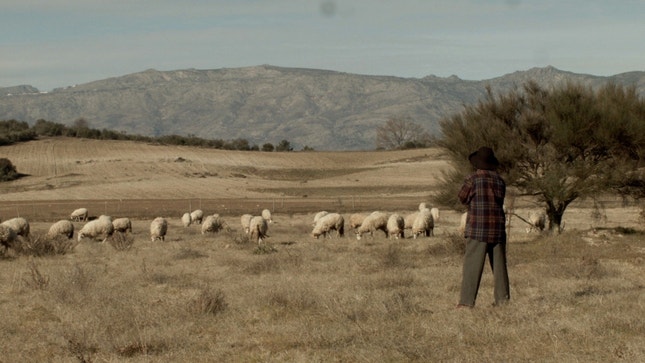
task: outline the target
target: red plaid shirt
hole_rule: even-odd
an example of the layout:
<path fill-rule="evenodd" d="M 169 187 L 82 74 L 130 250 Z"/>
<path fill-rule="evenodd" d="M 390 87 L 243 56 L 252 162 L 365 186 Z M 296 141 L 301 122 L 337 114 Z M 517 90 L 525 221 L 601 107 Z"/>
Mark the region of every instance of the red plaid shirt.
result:
<path fill-rule="evenodd" d="M 506 188 L 505 182 L 496 171 L 478 170 L 467 177 L 458 194 L 461 203 L 468 206 L 468 215 L 464 237 L 488 243 L 506 242 L 505 219 L 505 215 L 503 207 Z"/>

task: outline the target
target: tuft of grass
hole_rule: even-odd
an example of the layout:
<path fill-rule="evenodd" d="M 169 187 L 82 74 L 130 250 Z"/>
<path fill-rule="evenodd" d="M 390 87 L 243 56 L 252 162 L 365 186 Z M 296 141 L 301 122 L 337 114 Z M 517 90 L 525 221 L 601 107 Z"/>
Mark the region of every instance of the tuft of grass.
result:
<path fill-rule="evenodd" d="M 50 279 L 49 276 L 42 274 L 39 269 L 32 257 L 28 264 L 28 270 L 27 277 L 23 280 L 26 285 L 35 289 L 39 290 L 43 290 L 49 286 Z"/>
<path fill-rule="evenodd" d="M 177 260 L 192 259 L 203 258 L 208 257 L 208 255 L 200 251 L 194 249 L 183 247 L 173 256 L 173 259 Z"/>
<path fill-rule="evenodd" d="M 269 244 L 259 244 L 253 251 L 254 254 L 261 255 L 269 254 L 279 252 L 276 248 Z"/>
<path fill-rule="evenodd" d="M 82 363 L 90 363 L 94 361 L 94 355 L 98 352 L 98 348 L 93 345 L 88 343 L 86 339 L 74 336 L 68 335 L 70 336 L 66 336 L 67 344 L 67 348 L 68 352 Z"/>
<path fill-rule="evenodd" d="M 228 304 L 226 301 L 225 295 L 222 290 L 218 289 L 206 288 L 201 290 L 198 296 L 192 300 L 189 306 L 190 311 L 195 314 L 206 315 L 216 315 L 222 313 L 228 308 Z"/>
<path fill-rule="evenodd" d="M 463 236 L 457 233 L 446 233 L 444 237 L 444 241 L 442 243 L 438 243 L 428 247 L 428 254 L 436 256 L 457 255 L 462 256 L 465 252 L 466 242 Z"/>

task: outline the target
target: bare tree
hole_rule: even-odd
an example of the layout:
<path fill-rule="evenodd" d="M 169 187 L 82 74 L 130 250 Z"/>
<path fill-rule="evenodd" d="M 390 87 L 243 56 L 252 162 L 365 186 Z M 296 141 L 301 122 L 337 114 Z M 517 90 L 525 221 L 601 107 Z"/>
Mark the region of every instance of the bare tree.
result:
<path fill-rule="evenodd" d="M 392 117 L 386 121 L 383 125 L 377 128 L 376 145 L 376 149 L 399 149 L 421 147 L 429 146 L 430 134 L 421 126 L 413 122 L 410 117 Z"/>

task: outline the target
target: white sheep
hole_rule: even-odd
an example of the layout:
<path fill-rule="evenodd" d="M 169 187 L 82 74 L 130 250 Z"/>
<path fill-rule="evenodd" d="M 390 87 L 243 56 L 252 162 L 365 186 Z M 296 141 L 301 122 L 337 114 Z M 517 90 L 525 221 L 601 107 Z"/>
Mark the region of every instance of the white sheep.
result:
<path fill-rule="evenodd" d="M 267 222 L 268 223 L 273 223 L 271 211 L 267 209 L 264 209 L 261 214 L 261 215 Z"/>
<path fill-rule="evenodd" d="M 349 220 L 349 227 L 353 230 L 354 230 L 360 227 L 366 217 L 366 215 L 361 213 L 355 213 L 350 215 Z"/>
<path fill-rule="evenodd" d="M 250 221 L 249 227 L 251 239 L 255 241 L 259 244 L 261 243 L 263 239 L 268 237 L 267 233 L 268 229 L 268 224 L 266 219 L 261 216 L 254 216 Z"/>
<path fill-rule="evenodd" d="M 248 234 L 250 230 L 250 222 L 253 217 L 251 214 L 244 214 L 240 217 L 240 221 L 245 234 Z"/>
<path fill-rule="evenodd" d="M 75 221 L 83 221 L 83 222 L 88 220 L 88 209 L 86 208 L 79 208 L 75 210 L 70 214 L 70 220 Z"/>
<path fill-rule="evenodd" d="M 102 236 L 103 238 L 102 242 L 106 241 L 108 237 L 112 236 L 114 231 L 114 227 L 112 223 L 111 217 L 103 215 L 98 218 L 90 221 L 85 224 L 81 229 L 78 234 L 77 238 L 79 242 L 85 237 L 91 238 L 93 239 Z"/>
<path fill-rule="evenodd" d="M 317 239 L 321 235 L 329 236 L 329 233 L 334 230 L 337 232 L 337 236 L 342 237 L 344 234 L 344 217 L 337 213 L 328 213 L 317 220 L 316 224 L 313 229 L 311 235 Z"/>
<path fill-rule="evenodd" d="M 112 223 L 115 231 L 121 232 L 124 233 L 128 232 L 132 233 L 132 224 L 130 219 L 126 217 L 121 217 L 123 218 L 118 218 L 113 220 Z"/>
<path fill-rule="evenodd" d="M 30 226 L 28 222 L 25 218 L 19 217 L 13 218 L 0 223 L 11 228 L 18 236 L 22 236 L 26 238 L 29 237 L 30 230 Z"/>
<path fill-rule="evenodd" d="M 210 215 L 205 218 L 202 224 L 201 229 L 201 233 L 204 234 L 208 232 L 215 233 L 223 229 L 226 224 L 223 218 L 220 217 L 218 213 L 213 215 Z"/>
<path fill-rule="evenodd" d="M 434 223 L 430 209 L 426 208 L 426 209 L 419 211 L 419 212 L 413 224 L 412 228 L 412 232 L 413 238 L 418 238 L 416 237 L 422 234 L 428 237 L 433 235 Z"/>
<path fill-rule="evenodd" d="M 363 234 L 368 233 L 373 236 L 374 232 L 378 230 L 384 231 L 385 237 L 389 236 L 388 235 L 387 230 L 387 225 L 388 217 L 386 213 L 375 211 L 366 217 L 361 225 L 355 232 L 358 240 L 360 240 Z"/>
<path fill-rule="evenodd" d="M 544 230 L 546 225 L 546 219 L 547 217 L 545 211 L 530 211 L 529 213 L 528 220 L 530 227 L 526 229 L 526 232 L 529 233 L 533 231 L 537 231 L 540 232 Z"/>
<path fill-rule="evenodd" d="M 165 237 L 167 232 L 168 223 L 166 219 L 162 217 L 157 217 L 150 223 L 150 237 L 152 242 L 158 240 L 165 241 Z"/>
<path fill-rule="evenodd" d="M 68 220 L 64 219 L 58 221 L 51 225 L 46 235 L 48 239 L 49 238 L 54 238 L 60 235 L 68 238 L 69 239 L 73 239 L 74 230 L 74 226 L 72 222 Z"/>
<path fill-rule="evenodd" d="M 328 214 L 330 214 L 326 211 L 320 211 L 314 215 L 312 226 L 314 226 L 315 227 L 319 219 Z"/>
<path fill-rule="evenodd" d="M 409 214 L 404 217 L 404 228 L 407 229 L 412 229 L 414 222 L 420 212 L 416 211 Z"/>
<path fill-rule="evenodd" d="M 0 224 L 0 245 L 2 245 L 7 249 L 11 247 L 11 248 L 15 248 L 15 245 L 17 240 L 17 236 L 14 230 L 11 228 L 5 225 Z"/>
<path fill-rule="evenodd" d="M 201 209 L 197 209 L 192 212 L 191 213 L 191 221 L 196 224 L 201 224 L 203 219 L 204 214 L 202 210 Z"/>
<path fill-rule="evenodd" d="M 439 220 L 440 216 L 440 213 L 438 208 L 434 207 L 430 209 L 431 214 L 435 223 Z"/>
<path fill-rule="evenodd" d="M 421 202 L 418 207 L 418 211 L 422 211 L 423 209 L 427 208 L 427 206 L 425 202 Z"/>
<path fill-rule="evenodd" d="M 394 239 L 404 238 L 404 231 L 405 227 L 404 222 L 404 218 L 397 213 L 393 213 L 388 219 L 387 226 L 387 230 L 389 238 L 396 238 Z"/>
<path fill-rule="evenodd" d="M 190 213 L 187 212 L 182 215 L 181 219 L 183 227 L 187 227 L 191 225 L 192 221 L 192 218 Z"/>

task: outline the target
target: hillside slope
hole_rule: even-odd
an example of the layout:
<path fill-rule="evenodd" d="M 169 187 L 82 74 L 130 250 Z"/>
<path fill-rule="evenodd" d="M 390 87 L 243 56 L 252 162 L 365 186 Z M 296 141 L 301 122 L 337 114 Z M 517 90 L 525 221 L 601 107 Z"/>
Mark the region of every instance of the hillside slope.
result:
<path fill-rule="evenodd" d="M 165 146 L 129 141 L 108 141 L 68 138 L 52 138 L 0 147 L 2 155 L 12 161 L 18 171 L 27 175 L 13 182 L 0 183 L 0 201 L 163 199 L 271 198 L 282 197 L 401 196 L 427 195 L 442 173 L 448 166 L 444 157 L 438 149 L 422 149 L 387 152 L 272 152 L 229 151 L 177 146 Z"/>
<path fill-rule="evenodd" d="M 45 94 L 27 86 L 0 89 L 0 119 L 14 119 L 33 123 L 39 119 L 71 125 L 77 118 L 85 118 L 93 129 L 108 129 L 149 136 L 176 134 L 227 140 L 245 138 L 252 144 L 277 143 L 286 138 L 298 150 L 305 146 L 320 150 L 374 150 L 376 128 L 392 117 L 409 117 L 433 135 L 439 132 L 438 123 L 440 119 L 461 111 L 464 104 L 472 104 L 483 96 L 488 85 L 495 92 L 505 92 L 532 79 L 545 86 L 551 86 L 574 80 L 594 87 L 611 81 L 624 85 L 634 85 L 645 96 L 645 72 L 631 72 L 609 77 L 600 77 L 561 71 L 552 67 L 538 68 L 513 73 L 489 80 L 475 81 L 462 80 L 455 76 L 445 78 L 429 76 L 420 79 L 361 75 L 314 69 L 283 68 L 265 65 L 254 67 L 208 70 L 146 71 L 59 89 Z"/>

